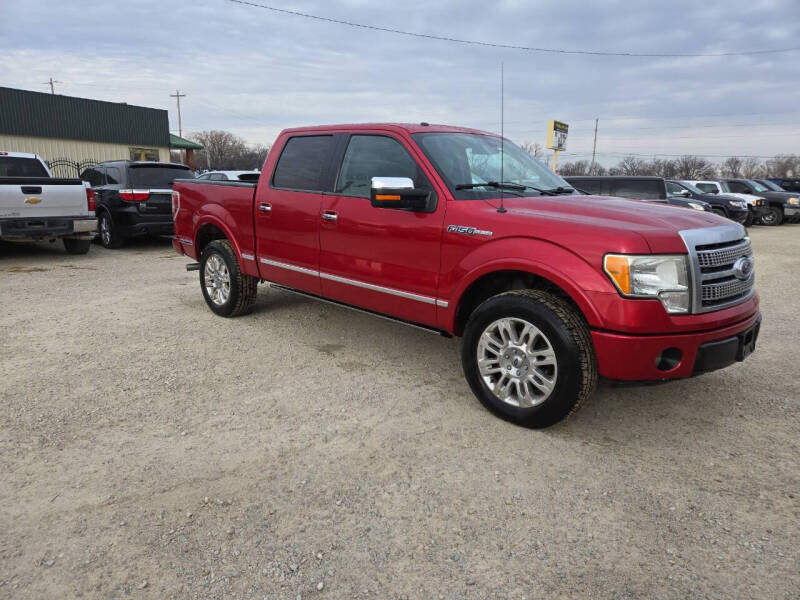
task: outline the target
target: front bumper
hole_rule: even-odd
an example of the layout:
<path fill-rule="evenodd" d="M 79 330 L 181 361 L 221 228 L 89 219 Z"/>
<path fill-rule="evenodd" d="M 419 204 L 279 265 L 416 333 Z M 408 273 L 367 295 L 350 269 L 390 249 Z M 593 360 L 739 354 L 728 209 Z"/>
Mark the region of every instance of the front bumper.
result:
<path fill-rule="evenodd" d="M 600 376 L 613 380 L 636 381 L 651 381 L 682 378 L 724 367 L 743 359 L 754 349 L 761 321 L 760 313 L 756 312 L 740 322 L 721 328 L 699 332 L 667 335 L 633 335 L 602 331 L 591 331 L 598 362 Z"/>
<path fill-rule="evenodd" d="M 800 206 L 788 206 L 788 205 L 784 207 L 784 217 L 787 219 L 793 219 L 800 218 Z"/>
<path fill-rule="evenodd" d="M 7 239 L 17 239 L 21 240 L 28 239 L 39 240 L 60 237 L 71 237 L 84 238 L 93 236 L 97 229 L 97 220 L 93 217 L 53 217 L 49 218 L 17 218 L 0 221 L 0 237 Z"/>

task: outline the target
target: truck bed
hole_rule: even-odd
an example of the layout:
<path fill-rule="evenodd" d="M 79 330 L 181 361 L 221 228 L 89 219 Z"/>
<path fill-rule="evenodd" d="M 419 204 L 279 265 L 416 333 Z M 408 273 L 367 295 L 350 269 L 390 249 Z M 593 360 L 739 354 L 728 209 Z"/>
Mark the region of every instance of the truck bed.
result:
<path fill-rule="evenodd" d="M 174 221 L 175 239 L 174 244 L 177 250 L 197 260 L 199 259 L 198 240 L 194 239 L 194 231 L 198 231 L 198 236 L 202 234 L 202 224 L 206 221 L 211 221 L 212 215 L 224 224 L 226 236 L 235 246 L 238 255 L 242 247 L 251 249 L 255 247 L 253 219 L 253 205 L 256 186 L 256 182 L 216 181 L 177 179 L 173 185 L 173 190 L 179 193 L 180 205 Z M 255 271 L 249 274 L 258 275 L 255 260 L 248 260 L 243 267 L 244 272 Z"/>

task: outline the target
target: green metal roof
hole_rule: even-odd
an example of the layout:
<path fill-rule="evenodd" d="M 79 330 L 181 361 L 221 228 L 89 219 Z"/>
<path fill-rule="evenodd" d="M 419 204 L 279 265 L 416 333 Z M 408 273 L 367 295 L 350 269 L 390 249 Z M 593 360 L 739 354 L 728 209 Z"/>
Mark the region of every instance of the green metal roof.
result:
<path fill-rule="evenodd" d="M 0 134 L 125 144 L 167 148 L 170 144 L 168 114 L 165 110 L 45 93 L 0 87 Z"/>
<path fill-rule="evenodd" d="M 176 135 L 170 133 L 170 148 L 179 149 L 187 149 L 198 150 L 203 149 L 203 146 L 200 144 Z"/>

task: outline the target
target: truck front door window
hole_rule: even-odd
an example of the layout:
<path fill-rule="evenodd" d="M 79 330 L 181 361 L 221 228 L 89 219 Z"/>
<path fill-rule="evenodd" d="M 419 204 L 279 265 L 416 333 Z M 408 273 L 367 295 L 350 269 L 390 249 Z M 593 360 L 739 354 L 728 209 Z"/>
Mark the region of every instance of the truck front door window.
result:
<path fill-rule="evenodd" d="M 337 194 L 366 198 L 370 197 L 371 177 L 406 177 L 412 179 L 416 188 L 431 188 L 414 160 L 400 143 L 389 137 L 373 135 L 354 135 L 350 139 L 341 167 L 335 190 Z"/>

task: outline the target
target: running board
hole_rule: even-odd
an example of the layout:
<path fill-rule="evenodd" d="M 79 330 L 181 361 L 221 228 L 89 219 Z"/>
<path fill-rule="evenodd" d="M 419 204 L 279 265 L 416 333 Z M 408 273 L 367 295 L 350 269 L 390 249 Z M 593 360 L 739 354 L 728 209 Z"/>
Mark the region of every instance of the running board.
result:
<path fill-rule="evenodd" d="M 186 265 L 186 270 L 189 271 L 198 271 L 200 268 L 200 263 L 189 263 L 187 264 Z"/>
<path fill-rule="evenodd" d="M 433 334 L 445 337 L 452 337 L 450 334 L 442 330 L 415 323 L 366 309 L 357 307 L 341 302 L 325 298 L 306 292 L 267 281 L 268 285 L 273 288 L 305 297 L 336 306 L 348 309 L 382 319 L 401 324 Z"/>

